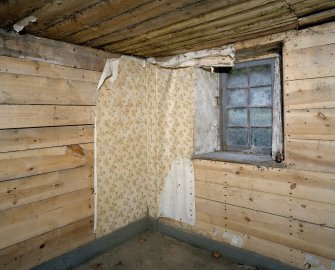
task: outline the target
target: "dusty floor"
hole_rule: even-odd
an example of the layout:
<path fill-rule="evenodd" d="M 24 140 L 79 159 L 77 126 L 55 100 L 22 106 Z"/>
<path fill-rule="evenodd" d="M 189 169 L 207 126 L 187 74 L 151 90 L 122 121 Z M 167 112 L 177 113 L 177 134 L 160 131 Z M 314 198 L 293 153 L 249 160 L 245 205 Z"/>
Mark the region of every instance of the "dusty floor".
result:
<path fill-rule="evenodd" d="M 242 269 L 234 263 L 222 258 L 218 259 L 213 258 L 210 252 L 187 244 L 157 233 L 149 233 L 144 233 L 113 249 L 99 256 L 85 264 L 75 269 L 78 270 L 102 270 L 106 269 L 129 270 L 170 270 L 174 269 L 191 270 L 225 270 Z"/>

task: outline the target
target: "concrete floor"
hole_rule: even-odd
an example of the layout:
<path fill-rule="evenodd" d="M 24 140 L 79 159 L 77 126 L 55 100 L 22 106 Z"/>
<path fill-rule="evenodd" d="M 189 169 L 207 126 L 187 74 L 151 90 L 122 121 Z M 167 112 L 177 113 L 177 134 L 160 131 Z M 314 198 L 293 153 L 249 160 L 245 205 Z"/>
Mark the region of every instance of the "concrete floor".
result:
<path fill-rule="evenodd" d="M 113 249 L 93 259 L 75 270 L 102 270 L 106 269 L 129 270 L 170 270 L 174 269 L 191 270 L 235 270 L 243 268 L 236 264 L 223 258 L 215 259 L 209 251 L 198 248 L 176 240 L 158 233 L 147 232 L 140 235 Z M 244 268 L 243 269 L 253 269 L 255 268 Z"/>

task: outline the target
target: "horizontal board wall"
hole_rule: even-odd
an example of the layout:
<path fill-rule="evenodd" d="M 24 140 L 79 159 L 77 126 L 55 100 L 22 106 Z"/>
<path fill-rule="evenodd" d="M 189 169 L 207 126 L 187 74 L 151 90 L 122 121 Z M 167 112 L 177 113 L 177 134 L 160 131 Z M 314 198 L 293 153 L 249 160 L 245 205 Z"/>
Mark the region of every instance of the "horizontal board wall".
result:
<path fill-rule="evenodd" d="M 0 75 L 1 84 L 0 91 L 0 240 L 0 269 L 28 269 L 95 239 L 93 231 L 93 157 L 95 92 L 107 54 L 77 46 L 28 36 L 15 36 L 0 32 Z"/>
<path fill-rule="evenodd" d="M 287 168 L 268 168 L 242 164 L 199 160 L 194 160 L 195 173 L 196 213 L 197 218 L 195 229 L 215 239 L 268 256 L 303 269 L 310 264 L 313 269 L 332 269 L 335 257 L 335 158 L 335 128 L 334 124 L 335 110 L 335 73 L 334 64 L 335 36 L 335 24 L 331 23 L 326 25 L 304 30 L 283 40 L 283 79 L 285 158 Z"/>

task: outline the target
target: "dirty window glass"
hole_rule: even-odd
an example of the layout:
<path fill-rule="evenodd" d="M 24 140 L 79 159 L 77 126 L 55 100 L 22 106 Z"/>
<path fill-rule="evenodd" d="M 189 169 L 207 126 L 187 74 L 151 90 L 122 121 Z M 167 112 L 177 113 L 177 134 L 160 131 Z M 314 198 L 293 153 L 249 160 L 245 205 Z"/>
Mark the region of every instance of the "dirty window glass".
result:
<path fill-rule="evenodd" d="M 273 61 L 269 59 L 265 60 L 248 62 L 237 65 L 229 72 L 222 76 L 222 105 L 222 119 L 223 123 L 222 136 L 222 142 L 224 150 L 234 150 L 238 151 L 251 150 L 263 151 L 270 153 L 272 140 L 272 104 L 273 82 Z"/>

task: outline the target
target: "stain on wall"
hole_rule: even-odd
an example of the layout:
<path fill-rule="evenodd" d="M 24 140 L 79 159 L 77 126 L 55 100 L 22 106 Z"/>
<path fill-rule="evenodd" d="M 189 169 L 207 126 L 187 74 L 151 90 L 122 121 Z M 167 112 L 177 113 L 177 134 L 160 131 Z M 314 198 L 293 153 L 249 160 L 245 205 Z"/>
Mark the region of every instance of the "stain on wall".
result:
<path fill-rule="evenodd" d="M 163 188 L 165 178 L 168 176 L 173 160 L 180 158 L 190 159 L 193 154 L 195 88 L 197 76 L 206 71 L 196 68 L 166 69 L 146 63 L 143 67 L 143 62 L 134 58 L 124 56 L 119 59 L 118 72 L 117 78 L 112 82 L 107 79 L 100 89 L 96 107 L 97 119 L 97 174 L 98 180 L 97 237 L 106 234 L 126 225 L 131 222 L 148 215 L 158 217 L 159 196 Z"/>

